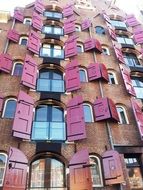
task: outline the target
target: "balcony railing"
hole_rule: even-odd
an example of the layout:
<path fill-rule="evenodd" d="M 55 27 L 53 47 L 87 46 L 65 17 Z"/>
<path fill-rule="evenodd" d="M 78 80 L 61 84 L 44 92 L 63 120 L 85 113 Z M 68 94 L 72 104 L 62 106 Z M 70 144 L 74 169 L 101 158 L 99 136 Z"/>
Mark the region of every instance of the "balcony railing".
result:
<path fill-rule="evenodd" d="M 51 58 L 64 59 L 64 50 L 62 49 L 46 48 L 41 48 L 40 51 L 40 57 L 47 57 Z"/>

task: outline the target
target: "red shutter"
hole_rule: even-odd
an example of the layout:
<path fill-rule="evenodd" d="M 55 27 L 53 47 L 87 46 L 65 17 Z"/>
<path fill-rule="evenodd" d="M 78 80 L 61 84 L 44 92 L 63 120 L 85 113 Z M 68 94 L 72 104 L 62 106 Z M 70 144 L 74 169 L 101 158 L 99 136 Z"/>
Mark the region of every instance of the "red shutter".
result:
<path fill-rule="evenodd" d="M 134 96 L 136 96 L 135 90 L 134 90 L 130 76 L 130 73 L 125 66 L 121 65 L 120 64 L 120 68 L 121 72 L 124 82 L 126 89 L 128 92 L 130 94 Z"/>
<path fill-rule="evenodd" d="M 73 9 L 74 8 L 70 5 L 66 6 L 63 10 L 63 16 L 66 17 L 70 16 L 74 14 Z"/>
<path fill-rule="evenodd" d="M 12 29 L 8 31 L 7 38 L 15 42 L 18 42 L 19 41 L 19 37 L 20 37 L 19 33 L 13 29 Z"/>
<path fill-rule="evenodd" d="M 89 19 L 85 19 L 81 24 L 82 31 L 83 30 L 84 30 L 88 29 L 91 25 L 91 21 Z"/>
<path fill-rule="evenodd" d="M 109 24 L 110 22 L 110 18 L 104 11 L 103 16 L 104 20 L 108 22 Z"/>
<path fill-rule="evenodd" d="M 13 135 L 14 137 L 18 137 L 24 139 L 30 139 L 32 125 L 33 115 L 33 107 L 34 103 L 33 98 L 24 92 L 22 91 L 20 91 L 18 98 L 18 100 L 15 115 L 13 123 L 12 132 L 13 130 Z"/>
<path fill-rule="evenodd" d="M 119 117 L 117 111 L 116 106 L 112 100 L 108 98 L 108 103 L 110 108 L 110 112 L 112 117 L 115 121 L 119 121 Z"/>
<path fill-rule="evenodd" d="M 13 64 L 12 59 L 12 57 L 8 54 L 4 53 L 6 54 L 1 54 L 0 57 L 0 70 L 6 72 L 6 73 L 10 73 L 12 69 Z"/>
<path fill-rule="evenodd" d="M 78 97 L 75 97 L 68 102 L 67 107 L 67 137 L 68 141 L 73 141 L 83 139 L 87 138 L 86 137 L 85 124 L 84 117 L 83 104 L 82 97 L 80 96 L 76 96 Z"/>
<path fill-rule="evenodd" d="M 41 31 L 42 27 L 42 16 L 39 14 L 35 12 L 33 12 L 32 21 L 32 26 L 36 29 Z"/>
<path fill-rule="evenodd" d="M 75 153 L 71 159 L 69 164 L 70 176 L 70 190 L 90 190 L 92 189 L 92 185 L 91 174 L 89 164 L 89 159 L 88 150 L 86 149 L 82 149 L 82 150 Z"/>
<path fill-rule="evenodd" d="M 103 166 L 105 182 L 106 185 L 118 184 L 124 182 L 124 178 L 123 174 L 122 165 L 119 153 L 117 151 L 113 150 L 111 150 L 104 152 L 104 153 L 102 157 L 103 161 Z"/>
<path fill-rule="evenodd" d="M 139 25 L 139 23 L 133 14 L 132 15 L 128 15 L 126 18 L 126 22 L 128 25 L 129 26 L 133 27 Z"/>
<path fill-rule="evenodd" d="M 44 11 L 44 5 L 42 0 L 37 0 L 35 3 L 35 10 L 40 13 L 43 13 Z"/>
<path fill-rule="evenodd" d="M 114 44 L 113 47 L 117 58 L 121 63 L 125 64 L 124 58 L 122 52 L 120 48 L 117 48 Z"/>
<path fill-rule="evenodd" d="M 72 41 L 68 41 L 70 42 L 65 43 L 65 57 L 67 58 L 77 55 L 77 43 L 75 39 Z"/>
<path fill-rule="evenodd" d="M 102 52 L 102 50 L 100 42 L 98 40 L 91 38 L 87 40 L 84 42 L 84 50 L 87 51 L 94 49 L 98 51 Z"/>
<path fill-rule="evenodd" d="M 22 12 L 19 10 L 15 10 L 14 13 L 14 18 L 19 21 L 22 22 L 23 22 L 24 18 L 23 12 Z"/>
<path fill-rule="evenodd" d="M 109 81 L 108 77 L 108 73 L 106 68 L 104 64 L 100 64 L 100 66 L 102 77 L 104 80 Z"/>
<path fill-rule="evenodd" d="M 142 33 L 134 34 L 133 38 L 136 43 L 139 44 L 143 44 L 143 31 Z"/>
<path fill-rule="evenodd" d="M 113 25 L 108 24 L 110 23 L 105 23 L 107 24 L 109 34 L 113 40 L 117 40 L 115 30 L 112 26 Z"/>
<path fill-rule="evenodd" d="M 80 80 L 79 69 L 76 61 L 75 60 L 70 63 L 68 64 L 67 65 L 65 69 L 65 80 L 66 88 L 67 92 L 69 92 L 80 89 Z"/>
<path fill-rule="evenodd" d="M 142 107 L 140 107 L 135 99 L 131 98 L 131 101 L 134 114 L 136 121 L 139 131 L 142 141 L 143 139 L 143 116 Z"/>
<path fill-rule="evenodd" d="M 27 46 L 29 50 L 36 54 L 39 54 L 40 44 L 40 38 L 38 33 L 32 30 L 30 31 L 32 32 L 30 32 Z"/>
<path fill-rule="evenodd" d="M 0 92 L 0 112 L 2 112 L 4 99 L 3 98 L 2 94 Z"/>
<path fill-rule="evenodd" d="M 25 190 L 26 188 L 27 181 L 27 177 L 28 161 L 25 155 L 21 151 L 16 148 L 10 147 L 8 159 L 6 171 L 5 175 L 4 184 L 2 189 L 5 190 Z"/>
<path fill-rule="evenodd" d="M 64 23 L 64 34 L 69 34 L 73 32 L 75 32 L 75 23 L 73 22 L 69 22 L 71 23 Z"/>
<path fill-rule="evenodd" d="M 24 65 L 23 71 L 21 79 L 21 83 L 24 85 L 33 89 L 35 89 L 37 76 L 37 65 L 35 61 L 31 56 L 27 55 L 26 54 Z"/>

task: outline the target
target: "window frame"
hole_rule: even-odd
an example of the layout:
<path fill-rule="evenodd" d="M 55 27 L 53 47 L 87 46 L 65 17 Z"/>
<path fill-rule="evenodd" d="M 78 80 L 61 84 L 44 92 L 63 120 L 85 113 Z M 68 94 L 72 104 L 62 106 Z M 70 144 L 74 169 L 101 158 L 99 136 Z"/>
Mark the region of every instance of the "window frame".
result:
<path fill-rule="evenodd" d="M 93 109 L 91 105 L 91 104 L 84 102 L 83 103 L 83 109 L 84 111 L 84 106 L 88 106 L 90 110 L 91 121 L 85 121 L 85 111 L 84 114 L 84 121 L 87 123 L 93 123 L 94 122 Z"/>
<path fill-rule="evenodd" d="M 141 65 L 139 60 L 137 56 L 135 55 L 137 54 L 131 53 L 123 52 L 123 56 L 125 61 L 125 64 L 132 67 L 142 67 L 142 65 Z M 131 61 L 131 65 L 130 63 Z M 137 63 L 139 64 L 136 64 Z"/>
<path fill-rule="evenodd" d="M 28 42 L 28 37 L 26 36 L 21 36 L 19 39 L 19 45 L 26 46 Z M 25 44 L 21 44 L 22 40 L 27 40 L 27 43 Z"/>
<path fill-rule="evenodd" d="M 17 99 L 15 98 L 9 98 L 5 100 L 3 109 L 2 114 L 2 118 L 7 119 L 13 119 L 15 117 L 11 118 L 8 118 L 4 117 L 6 109 L 7 103 L 9 100 L 14 100 L 16 103 L 17 105 Z M 15 110 L 16 110 L 16 109 L 15 108 Z"/>
<path fill-rule="evenodd" d="M 118 114 L 119 120 L 118 124 L 121 125 L 126 125 L 130 124 L 128 118 L 127 113 L 125 107 L 119 104 L 118 105 L 117 103 L 116 108 Z M 122 108 L 122 112 L 123 111 L 126 122 L 127 123 L 123 123 L 121 122 L 122 120 L 121 114 L 119 114 L 118 108 Z"/>
<path fill-rule="evenodd" d="M 118 83 L 118 82 L 115 72 L 113 71 L 108 70 L 108 72 L 107 70 L 109 80 L 108 84 L 113 85 L 117 85 Z M 109 75 L 110 74 L 112 74 L 113 78 L 115 82 L 114 84 L 109 82 L 111 81 Z"/>
<path fill-rule="evenodd" d="M 84 52 L 84 47 L 82 43 L 78 42 L 77 45 L 77 53 L 79 54 Z M 81 49 L 81 51 L 79 53 L 78 48 L 79 46 Z"/>
<path fill-rule="evenodd" d="M 12 70 L 11 75 L 14 76 L 20 77 L 22 75 L 14 75 L 15 68 L 17 64 L 21 64 L 23 67 L 23 62 L 21 61 L 18 61 L 14 62 Z"/>
<path fill-rule="evenodd" d="M 135 45 L 135 44 L 132 38 L 127 37 L 117 36 L 117 42 L 121 44 L 128 45 Z"/>
<path fill-rule="evenodd" d="M 0 155 L 4 155 L 6 159 L 5 160 L 4 170 L 2 180 L 2 184 L 1 182 L 0 187 L 2 187 L 4 182 L 5 174 L 6 170 L 7 162 L 8 157 L 6 153 L 2 152 L 0 152 Z"/>
<path fill-rule="evenodd" d="M 47 18 L 49 17 L 50 18 L 58 19 L 62 19 L 63 18 L 63 14 L 62 13 L 57 11 L 46 10 L 43 12 L 43 16 Z M 47 17 L 46 14 L 47 12 L 51 13 L 51 16 L 50 16 L 47 14 Z M 56 17 L 56 14 L 60 14 L 61 16 L 60 17 Z"/>
<path fill-rule="evenodd" d="M 42 33 L 45 34 L 53 34 L 57 36 L 63 36 L 64 35 L 64 31 L 62 27 L 53 25 L 44 25 L 42 29 Z M 62 29 L 61 30 L 61 33 L 60 34 L 56 34 L 55 30 L 58 28 Z M 47 27 L 51 28 L 51 32 L 47 33 L 45 28 Z"/>
<path fill-rule="evenodd" d="M 32 18 L 28 17 L 25 17 L 23 21 L 23 25 L 24 23 L 25 25 L 30 26 L 32 23 Z M 26 23 L 26 21 L 30 21 L 30 24 Z"/>
<path fill-rule="evenodd" d="M 87 71 L 85 68 L 80 67 L 79 69 L 79 73 L 80 81 L 81 83 L 88 82 L 88 78 Z M 85 75 L 85 81 L 81 81 L 80 72 L 80 71 L 84 71 Z"/>
<path fill-rule="evenodd" d="M 110 53 L 109 48 L 103 45 L 102 47 L 101 45 L 102 50 L 104 49 L 105 49 L 107 53 L 106 54 L 104 53 L 105 51 L 104 52 L 102 51 L 103 56 L 104 55 L 110 55 Z"/>
<path fill-rule="evenodd" d="M 104 36 L 106 34 L 105 30 L 103 26 L 95 26 L 95 33 L 99 35 Z M 103 33 L 97 32 L 97 27 L 99 29 L 100 27 L 100 31 L 102 28 L 102 32 Z"/>
<path fill-rule="evenodd" d="M 112 26 L 117 27 L 126 28 L 127 30 L 127 27 L 125 23 L 123 21 L 110 19 L 111 23 Z M 114 23 L 114 24 L 113 25 L 113 23 Z"/>
<path fill-rule="evenodd" d="M 82 30 L 81 29 L 81 25 L 79 24 L 75 24 L 75 32 L 81 32 Z"/>

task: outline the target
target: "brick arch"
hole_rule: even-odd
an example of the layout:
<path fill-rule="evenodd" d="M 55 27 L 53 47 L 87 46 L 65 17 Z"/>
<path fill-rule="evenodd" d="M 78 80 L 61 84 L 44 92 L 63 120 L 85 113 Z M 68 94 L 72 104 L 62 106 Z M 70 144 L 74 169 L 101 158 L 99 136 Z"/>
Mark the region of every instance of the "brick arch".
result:
<path fill-rule="evenodd" d="M 41 104 L 47 104 L 61 106 L 59 107 L 63 108 L 64 111 L 66 109 L 66 105 L 62 102 L 57 101 L 57 100 L 52 99 L 48 99 L 46 100 L 39 100 L 36 102 L 35 103 L 35 108 Z"/>
<path fill-rule="evenodd" d="M 49 68 L 54 69 L 56 70 L 56 69 L 62 72 L 64 72 L 64 68 L 61 66 L 53 64 L 48 63 L 44 63 L 44 64 L 39 65 L 38 70 L 42 70 L 40 69 L 46 68 L 51 69 Z"/>
<path fill-rule="evenodd" d="M 42 39 L 41 42 L 43 44 L 51 44 L 58 45 L 62 47 L 64 46 L 64 42 L 60 40 L 52 39 Z"/>
<path fill-rule="evenodd" d="M 52 5 L 49 5 L 45 6 L 45 12 L 46 10 L 49 11 L 56 11 L 62 13 L 63 9 L 59 6 L 51 4 Z"/>
<path fill-rule="evenodd" d="M 63 23 L 59 21 L 49 20 L 44 20 L 43 22 L 43 26 L 48 25 L 52 25 L 56 26 L 63 27 Z"/>

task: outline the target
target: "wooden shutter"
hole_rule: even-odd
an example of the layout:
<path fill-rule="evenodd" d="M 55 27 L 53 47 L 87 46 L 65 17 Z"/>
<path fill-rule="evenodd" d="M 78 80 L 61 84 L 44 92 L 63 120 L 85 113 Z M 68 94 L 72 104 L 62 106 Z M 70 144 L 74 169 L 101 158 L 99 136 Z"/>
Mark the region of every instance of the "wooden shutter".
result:
<path fill-rule="evenodd" d="M 139 25 L 133 28 L 133 34 L 139 34 L 143 33 L 143 29 L 142 25 Z"/>
<path fill-rule="evenodd" d="M 14 137 L 18 137 L 24 139 L 30 139 L 32 125 L 33 115 L 33 107 L 34 103 L 33 98 L 24 92 L 22 91 L 20 91 L 18 98 L 16 110 L 14 119 L 13 124 L 12 130 L 13 134 Z"/>
<path fill-rule="evenodd" d="M 12 59 L 12 58 L 9 54 L 5 53 L 4 53 L 0 55 L 0 70 L 6 72 L 6 73 L 10 73 L 12 69 L 13 64 Z"/>
<path fill-rule="evenodd" d="M 102 50 L 100 42 L 98 40 L 91 38 L 87 39 L 84 43 L 84 50 L 87 51 L 92 50 L 93 49 L 99 51 L 97 52 L 102 52 Z"/>
<path fill-rule="evenodd" d="M 71 23 L 64 23 L 64 34 L 69 34 L 75 32 L 75 23 L 73 22 L 69 22 Z"/>
<path fill-rule="evenodd" d="M 129 15 L 126 17 L 126 22 L 128 25 L 129 26 L 133 27 L 139 25 L 139 23 L 133 14 Z"/>
<path fill-rule="evenodd" d="M 42 16 L 39 14 L 35 12 L 33 12 L 32 20 L 32 24 L 33 28 L 34 28 L 41 31 L 42 27 L 43 23 L 42 25 Z"/>
<path fill-rule="evenodd" d="M 109 34 L 113 40 L 117 40 L 115 30 L 111 24 L 107 23 L 106 22 L 107 26 L 107 27 Z"/>
<path fill-rule="evenodd" d="M 38 33 L 32 30 L 30 31 L 32 32 L 30 32 L 27 46 L 30 51 L 36 54 L 39 54 L 40 44 L 40 38 Z"/>
<path fill-rule="evenodd" d="M 103 166 L 105 182 L 106 185 L 110 185 L 117 184 L 124 182 L 124 178 L 123 174 L 122 165 L 119 153 L 116 151 L 114 150 L 110 150 L 105 152 L 104 153 L 102 157 L 103 161 Z"/>
<path fill-rule="evenodd" d="M 73 141 L 77 140 L 84 139 L 86 138 L 85 123 L 84 119 L 83 102 L 82 97 L 80 96 L 76 96 L 78 97 L 75 97 L 68 102 L 67 107 L 67 137 L 68 141 Z"/>
<path fill-rule="evenodd" d="M 21 79 L 21 83 L 24 85 L 33 89 L 35 89 L 37 76 L 37 64 L 33 58 L 31 56 L 27 55 L 26 55 L 24 63 L 24 65 Z"/>
<path fill-rule="evenodd" d="M 64 24 L 66 24 L 76 21 L 75 15 L 74 17 L 73 15 L 69 17 L 65 20 L 64 19 Z"/>
<path fill-rule="evenodd" d="M 139 44 L 143 44 L 143 31 L 142 33 L 134 34 L 133 38 L 136 43 Z"/>
<path fill-rule="evenodd" d="M 9 155 L 8 158 L 6 171 L 5 173 L 4 184 L 2 189 L 5 190 L 24 190 L 26 189 L 27 179 L 28 161 L 26 157 L 23 153 L 23 152 L 14 147 L 10 147 L 9 151 Z"/>
<path fill-rule="evenodd" d="M 67 58 L 72 57 L 76 55 L 77 55 L 77 44 L 76 39 L 73 39 L 73 41 L 69 41 L 65 43 L 65 57 Z"/>
<path fill-rule="evenodd" d="M 12 41 L 14 42 L 18 42 L 19 40 L 20 35 L 19 34 L 16 30 L 12 29 L 8 31 L 7 38 Z"/>
<path fill-rule="evenodd" d="M 2 112 L 4 99 L 2 94 L 0 92 L 0 112 Z"/>
<path fill-rule="evenodd" d="M 103 15 L 104 20 L 108 22 L 109 24 L 110 22 L 110 18 L 105 12 L 101 15 Z"/>
<path fill-rule="evenodd" d="M 88 29 L 91 25 L 91 21 L 89 19 L 85 19 L 81 24 L 82 31 L 83 30 L 84 30 Z"/>
<path fill-rule="evenodd" d="M 15 10 L 14 13 L 14 18 L 19 21 L 22 22 L 23 22 L 24 18 L 24 16 L 23 12 L 19 10 Z"/>
<path fill-rule="evenodd" d="M 37 0 L 35 3 L 35 10 L 40 13 L 43 13 L 44 11 L 44 5 L 42 0 Z"/>
<path fill-rule="evenodd" d="M 116 47 L 114 44 L 113 46 L 115 53 L 115 54 L 117 58 L 121 63 L 125 64 L 125 62 L 121 49 Z"/>
<path fill-rule="evenodd" d="M 64 17 L 68 17 L 74 14 L 73 9 L 74 8 L 70 5 L 67 5 L 67 6 L 63 8 L 63 15 Z"/>

